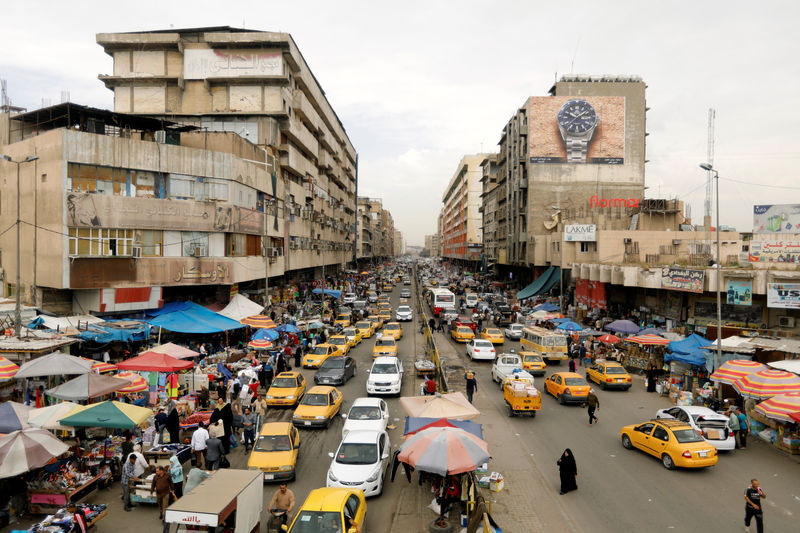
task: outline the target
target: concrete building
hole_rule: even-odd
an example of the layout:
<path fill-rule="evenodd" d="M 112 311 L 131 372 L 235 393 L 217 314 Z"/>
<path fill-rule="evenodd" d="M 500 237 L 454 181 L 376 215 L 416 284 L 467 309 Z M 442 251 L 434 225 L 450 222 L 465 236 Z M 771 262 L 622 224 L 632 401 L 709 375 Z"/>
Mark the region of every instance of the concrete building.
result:
<path fill-rule="evenodd" d="M 358 230 L 359 234 L 358 245 L 358 259 L 366 261 L 381 260 L 392 257 L 394 253 L 395 232 L 391 213 L 383 208 L 382 200 L 377 198 L 358 197 Z"/>
<path fill-rule="evenodd" d="M 393 256 L 401 256 L 405 254 L 405 241 L 403 235 L 401 231 L 394 229 L 393 246 Z"/>
<path fill-rule="evenodd" d="M 425 236 L 424 241 L 424 246 L 423 251 L 426 256 L 430 257 L 434 257 L 438 255 L 439 245 L 439 234 L 431 234 Z"/>
<path fill-rule="evenodd" d="M 482 218 L 480 210 L 482 188 L 481 184 L 482 170 L 481 163 L 486 159 L 486 154 L 477 154 L 463 156 L 446 188 L 443 197 L 441 238 L 442 242 L 442 256 L 451 259 L 474 262 L 480 260 L 482 251 L 482 235 L 481 230 Z"/>

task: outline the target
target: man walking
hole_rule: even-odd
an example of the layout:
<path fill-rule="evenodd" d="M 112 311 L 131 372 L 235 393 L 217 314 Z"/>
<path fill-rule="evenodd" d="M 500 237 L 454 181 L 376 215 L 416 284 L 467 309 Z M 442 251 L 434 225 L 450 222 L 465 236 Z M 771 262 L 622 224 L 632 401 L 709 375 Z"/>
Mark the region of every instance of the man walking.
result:
<path fill-rule="evenodd" d="M 761 502 L 761 498 L 766 499 L 764 492 L 760 487 L 757 479 L 751 479 L 751 483 L 745 490 L 745 497 L 746 505 L 745 510 L 746 514 L 744 519 L 745 529 L 749 531 L 751 520 L 754 516 L 756 521 L 757 533 L 763 533 L 763 512 Z"/>
<path fill-rule="evenodd" d="M 254 443 L 256 416 L 253 412 L 252 414 L 250 407 L 246 407 L 242 418 L 244 449 L 245 453 L 249 453 L 249 449 L 253 447 Z"/>
<path fill-rule="evenodd" d="M 464 376 L 466 383 L 466 391 L 467 397 L 470 403 L 474 402 L 473 401 L 473 397 L 474 393 L 477 389 L 477 383 L 475 375 L 472 370 L 467 370 Z"/>
<path fill-rule="evenodd" d="M 132 508 L 130 496 L 130 482 L 140 480 L 134 474 L 136 460 L 136 456 L 132 453 L 131 453 L 122 468 L 121 482 L 123 493 L 124 511 L 131 511 Z"/>
<path fill-rule="evenodd" d="M 200 422 L 197 429 L 193 432 L 191 440 L 191 447 L 196 457 L 196 468 L 203 469 L 206 462 L 205 460 L 207 447 L 206 443 L 209 438 L 209 434 L 205 427 L 203 422 Z"/>
<path fill-rule="evenodd" d="M 736 414 L 739 421 L 739 431 L 740 449 L 746 449 L 746 439 L 749 432 L 749 426 L 746 414 L 742 410 L 737 407 L 736 410 Z"/>
<path fill-rule="evenodd" d="M 164 520 L 164 513 L 169 504 L 169 496 L 174 490 L 174 488 L 171 477 L 166 471 L 163 466 L 158 466 L 154 477 L 151 484 L 150 493 L 151 497 L 155 491 L 160 514 L 160 519 Z"/>
<path fill-rule="evenodd" d="M 739 448 L 740 446 L 738 441 L 739 431 L 740 430 L 739 419 L 730 407 L 725 413 L 729 418 L 728 426 L 734 435 L 735 441 L 735 448 Z"/>
<path fill-rule="evenodd" d="M 587 409 L 589 418 L 589 425 L 592 425 L 593 421 L 597 421 L 598 419 L 594 414 L 596 409 L 599 410 L 599 401 L 597 397 L 594 393 L 593 388 L 590 388 L 585 405 L 588 405 Z"/>

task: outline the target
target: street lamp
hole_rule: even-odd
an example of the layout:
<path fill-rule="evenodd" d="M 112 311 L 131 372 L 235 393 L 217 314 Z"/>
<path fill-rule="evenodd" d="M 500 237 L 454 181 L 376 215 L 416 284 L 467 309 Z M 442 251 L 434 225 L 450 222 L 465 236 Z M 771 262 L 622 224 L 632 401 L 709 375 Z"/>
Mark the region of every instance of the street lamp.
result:
<path fill-rule="evenodd" d="M 21 334 L 21 303 L 20 299 L 21 293 L 21 259 L 20 228 L 21 224 L 20 207 L 21 203 L 20 198 L 20 168 L 21 164 L 30 162 L 40 159 L 35 155 L 29 155 L 24 160 L 14 161 L 10 156 L 4 155 L 0 155 L 5 160 L 17 165 L 16 196 L 16 249 L 17 253 L 16 262 L 16 284 L 15 307 L 15 335 L 18 339 Z"/>
<path fill-rule="evenodd" d="M 716 369 L 720 368 L 722 359 L 721 348 L 722 337 L 721 316 L 721 293 L 720 289 L 721 277 L 721 263 L 720 240 L 719 211 L 719 176 L 717 172 L 710 163 L 703 163 L 699 165 L 701 169 L 714 173 L 716 185 L 716 253 L 717 257 L 716 266 L 717 273 L 716 286 L 717 312 L 717 354 Z"/>

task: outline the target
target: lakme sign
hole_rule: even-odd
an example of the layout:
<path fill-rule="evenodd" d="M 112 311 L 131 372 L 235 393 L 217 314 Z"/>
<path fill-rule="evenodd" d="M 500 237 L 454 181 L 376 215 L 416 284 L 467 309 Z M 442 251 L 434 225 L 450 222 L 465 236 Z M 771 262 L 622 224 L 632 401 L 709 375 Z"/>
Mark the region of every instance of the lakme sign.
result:
<path fill-rule="evenodd" d="M 571 242 L 596 242 L 596 224 L 572 224 L 564 226 L 564 241 Z"/>

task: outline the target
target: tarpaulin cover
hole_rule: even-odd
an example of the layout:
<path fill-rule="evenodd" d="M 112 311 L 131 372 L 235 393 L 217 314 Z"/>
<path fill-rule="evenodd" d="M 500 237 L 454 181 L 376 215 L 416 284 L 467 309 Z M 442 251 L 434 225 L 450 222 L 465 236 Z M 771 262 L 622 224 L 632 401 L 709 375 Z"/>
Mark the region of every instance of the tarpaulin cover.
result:
<path fill-rule="evenodd" d="M 533 311 L 537 311 L 541 310 L 549 312 L 557 311 L 559 310 L 559 306 L 555 304 L 550 302 L 546 302 L 546 303 L 541 304 L 533 308 Z"/>
<path fill-rule="evenodd" d="M 249 299 L 245 296 L 237 293 L 233 297 L 227 306 L 217 313 L 233 320 L 240 321 L 244 318 L 262 313 L 264 306 L 258 304 Z"/>
<path fill-rule="evenodd" d="M 706 363 L 705 353 L 698 349 L 691 353 L 666 353 L 664 356 L 664 362 L 677 361 L 699 366 L 704 366 Z"/>
<path fill-rule="evenodd" d="M 78 336 L 79 338 L 96 342 L 102 344 L 112 342 L 128 342 L 148 340 L 150 332 L 150 325 L 145 322 L 133 321 L 126 321 L 106 320 L 106 321 L 89 325 L 87 330 L 81 332 Z M 113 327 L 115 323 L 120 326 L 125 322 L 125 327 Z"/>
<path fill-rule="evenodd" d="M 337 298 L 337 299 L 341 297 L 342 291 L 338 290 L 329 289 L 325 289 L 325 295 L 330 296 Z M 322 294 L 323 290 L 319 288 L 316 288 L 312 290 L 313 295 L 314 294 Z"/>
<path fill-rule="evenodd" d="M 560 268 L 551 266 L 540 276 L 517 294 L 517 300 L 523 300 L 541 294 L 547 293 L 560 278 Z"/>
<path fill-rule="evenodd" d="M 194 366 L 194 362 L 174 358 L 168 355 L 149 351 L 117 364 L 117 368 L 121 370 L 138 371 L 167 372 L 174 372 L 191 368 Z"/>
<path fill-rule="evenodd" d="M 668 344 L 668 350 L 675 353 L 682 353 L 686 354 L 689 353 L 693 354 L 697 352 L 699 348 L 711 345 L 711 342 L 699 335 L 693 333 L 693 334 L 681 341 L 673 341 Z"/>
<path fill-rule="evenodd" d="M 195 303 L 188 302 L 174 302 L 167 304 L 162 308 L 148 313 L 154 317 L 148 320 L 151 325 L 175 332 L 184 333 L 196 333 L 201 334 L 216 333 L 245 327 L 237 321 L 223 316 Z"/>

